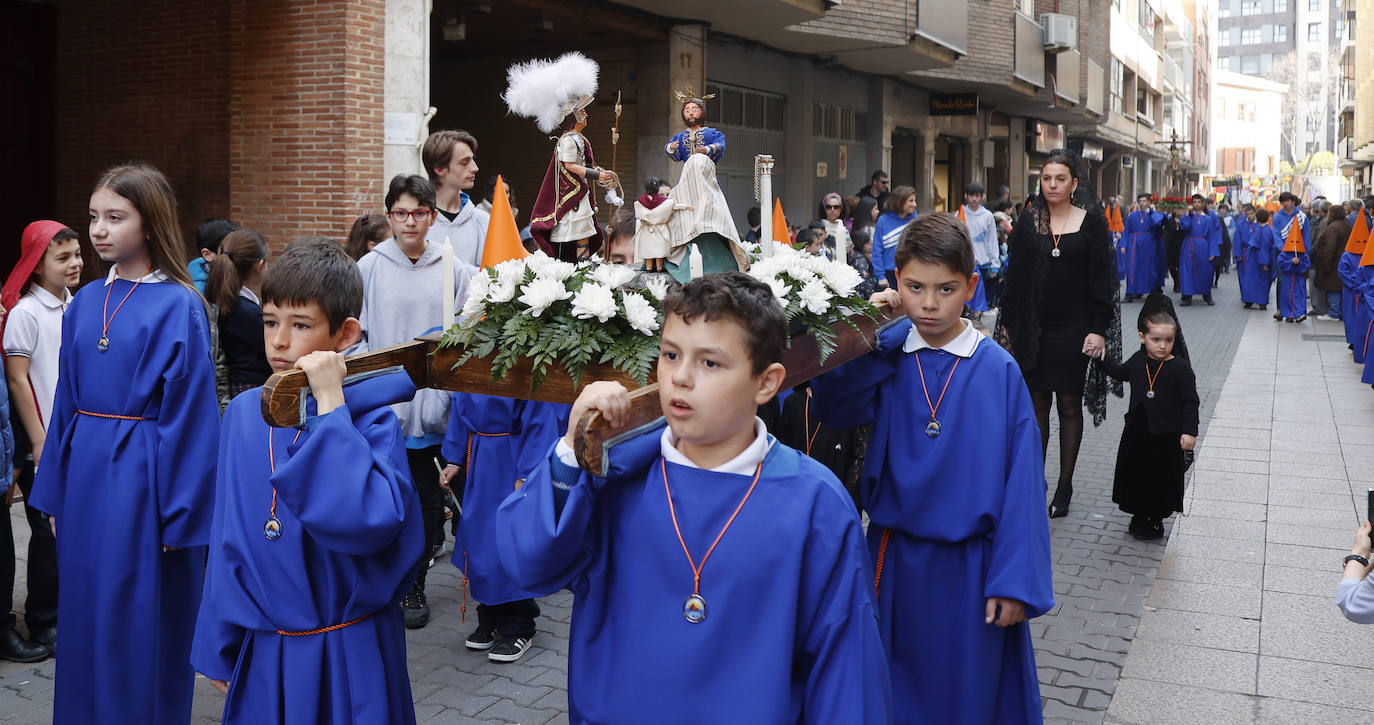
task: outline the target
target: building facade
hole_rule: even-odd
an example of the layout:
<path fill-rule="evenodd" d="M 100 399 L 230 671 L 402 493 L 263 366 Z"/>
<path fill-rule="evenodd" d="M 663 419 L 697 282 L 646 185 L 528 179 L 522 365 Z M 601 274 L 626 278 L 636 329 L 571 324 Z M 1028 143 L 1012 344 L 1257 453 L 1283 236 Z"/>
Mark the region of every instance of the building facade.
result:
<path fill-rule="evenodd" d="M 1214 135 L 1219 141 L 1215 148 L 1211 168 L 1212 174 L 1225 176 L 1242 175 L 1279 175 L 1282 157 L 1280 140 L 1282 108 L 1286 87 L 1273 81 L 1225 70 L 1217 70 L 1212 105 L 1211 125 Z"/>

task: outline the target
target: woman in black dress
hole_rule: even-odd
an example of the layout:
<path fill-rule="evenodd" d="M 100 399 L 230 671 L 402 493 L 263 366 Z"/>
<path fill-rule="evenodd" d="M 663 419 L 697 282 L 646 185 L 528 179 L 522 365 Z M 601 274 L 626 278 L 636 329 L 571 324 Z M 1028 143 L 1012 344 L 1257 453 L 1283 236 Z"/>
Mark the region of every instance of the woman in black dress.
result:
<path fill-rule="evenodd" d="M 1089 358 L 1120 357 L 1119 307 L 1115 282 L 1115 252 L 1100 205 L 1080 187 L 1076 159 L 1067 151 L 1056 149 L 1042 167 L 1040 193 L 1018 219 L 1008 243 L 1008 264 L 997 337 L 1019 362 L 1032 399 L 1042 437 L 1042 454 L 1048 453 L 1050 405 L 1057 403 L 1060 432 L 1060 474 L 1049 514 L 1051 518 L 1066 515 L 1072 494 L 1072 479 L 1084 427 L 1085 393 L 1096 424 L 1105 417 L 1106 376 L 1096 365 L 1089 377 Z"/>

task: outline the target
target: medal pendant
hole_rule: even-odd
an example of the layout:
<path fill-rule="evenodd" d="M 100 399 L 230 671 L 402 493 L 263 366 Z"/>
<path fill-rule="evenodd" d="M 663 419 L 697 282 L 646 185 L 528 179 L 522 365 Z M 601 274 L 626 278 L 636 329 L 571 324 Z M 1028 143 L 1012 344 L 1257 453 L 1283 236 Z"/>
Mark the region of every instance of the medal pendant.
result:
<path fill-rule="evenodd" d="M 937 438 L 941 433 L 942 428 L 940 423 L 936 420 L 932 419 L 927 425 L 925 429 L 926 435 L 931 438 Z"/>
<path fill-rule="evenodd" d="M 109 345 L 108 337 L 103 336 L 99 339 L 97 347 L 100 352 L 104 352 L 108 349 Z"/>
<path fill-rule="evenodd" d="M 1061 256 L 1061 250 L 1056 247 L 1051 252 L 1052 257 L 1057 258 Z"/>
<path fill-rule="evenodd" d="M 264 534 L 267 540 L 271 541 L 275 541 L 281 536 L 282 530 L 281 522 L 275 516 L 271 516 L 266 522 L 263 528 Z"/>
<path fill-rule="evenodd" d="M 1146 398 L 1150 399 L 1154 399 L 1155 397 L 1155 393 L 1153 390 L 1149 390 L 1146 394 Z"/>
<path fill-rule="evenodd" d="M 705 599 L 698 594 L 693 594 L 686 598 L 683 605 L 683 616 L 689 623 L 696 624 L 703 622 L 707 616 L 707 605 Z"/>

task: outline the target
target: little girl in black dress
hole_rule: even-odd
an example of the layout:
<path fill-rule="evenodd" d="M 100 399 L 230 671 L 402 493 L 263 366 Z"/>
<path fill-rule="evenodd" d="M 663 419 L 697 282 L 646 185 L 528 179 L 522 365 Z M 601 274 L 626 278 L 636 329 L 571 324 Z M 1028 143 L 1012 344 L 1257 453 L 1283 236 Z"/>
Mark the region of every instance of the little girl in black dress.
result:
<path fill-rule="evenodd" d="M 1163 518 L 1182 508 L 1184 486 L 1185 452 L 1195 448 L 1199 422 L 1199 397 L 1180 327 L 1169 297 L 1153 292 L 1144 303 L 1137 322 L 1142 348 L 1123 364 L 1105 360 L 1101 363 L 1110 377 L 1131 383 L 1131 398 L 1118 451 L 1112 499 L 1123 512 L 1133 514 L 1129 530 L 1136 538 L 1146 540 L 1159 539 L 1163 534 Z"/>

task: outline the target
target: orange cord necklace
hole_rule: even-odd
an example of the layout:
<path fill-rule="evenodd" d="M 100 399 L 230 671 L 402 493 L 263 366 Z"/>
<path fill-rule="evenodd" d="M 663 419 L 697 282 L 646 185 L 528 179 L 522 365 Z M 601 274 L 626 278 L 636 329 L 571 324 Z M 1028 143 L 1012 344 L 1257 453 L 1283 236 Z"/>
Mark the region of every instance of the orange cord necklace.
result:
<path fill-rule="evenodd" d="M 1148 385 L 1148 390 L 1145 398 L 1152 399 L 1156 397 L 1154 389 L 1156 379 L 1164 364 L 1168 360 L 1161 360 L 1153 375 L 1150 373 L 1148 359 L 1145 362 Z"/>
<path fill-rule="evenodd" d="M 924 376 L 923 368 L 918 351 L 914 355 L 917 362 L 924 396 L 931 411 L 931 418 L 925 429 L 927 436 L 931 438 L 937 438 L 941 433 L 942 427 L 936 417 L 938 409 L 948 388 L 959 363 L 963 360 L 957 356 L 939 396 L 937 400 L 932 404 Z"/>
<path fill-rule="evenodd" d="M 264 534 L 268 541 L 274 541 L 281 537 L 282 529 L 281 523 L 275 514 L 277 502 L 277 492 L 274 485 L 272 491 L 272 499 L 269 518 L 264 525 Z M 275 473 L 274 447 L 272 430 L 270 427 L 268 431 L 269 463 L 271 474 Z M 296 435 L 292 442 L 293 446 L 299 440 L 302 431 L 298 430 Z"/>
<path fill-rule="evenodd" d="M 804 435 L 807 435 L 805 454 L 810 455 L 814 441 L 820 431 L 822 425 L 819 421 L 813 433 L 811 430 L 809 420 L 809 406 L 811 397 L 809 388 L 806 393 L 806 397 L 804 409 Z"/>
<path fill-rule="evenodd" d="M 107 285 L 107 293 L 102 310 L 102 335 L 98 342 L 98 351 L 105 352 L 109 346 L 108 331 L 112 321 L 124 304 L 141 283 L 143 278 L 139 278 L 117 305 L 113 314 L 108 314 L 108 304 L 113 286 L 113 279 Z M 150 266 L 147 272 L 151 273 Z"/>
<path fill-rule="evenodd" d="M 679 541 L 692 569 L 694 577 L 693 593 L 684 601 L 683 614 L 687 622 L 695 624 L 703 622 L 707 615 L 707 607 L 705 599 L 700 595 L 700 583 L 701 573 L 708 559 L 752 494 L 760 478 L 762 462 L 758 464 L 752 481 L 748 490 L 710 546 L 698 565 L 693 558 L 682 535 L 676 515 L 666 472 L 666 463 L 661 457 L 660 465 L 671 518 Z"/>

